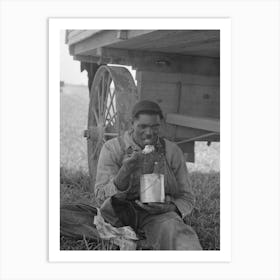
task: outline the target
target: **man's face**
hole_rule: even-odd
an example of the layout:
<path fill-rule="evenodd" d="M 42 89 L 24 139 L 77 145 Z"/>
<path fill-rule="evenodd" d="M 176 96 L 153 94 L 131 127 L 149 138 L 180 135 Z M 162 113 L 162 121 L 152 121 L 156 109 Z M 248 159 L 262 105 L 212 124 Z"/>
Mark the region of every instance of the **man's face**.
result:
<path fill-rule="evenodd" d="M 160 116 L 158 115 L 153 115 L 144 113 L 142 114 L 140 113 L 133 123 L 133 137 L 134 139 L 137 143 L 139 145 L 143 148 L 147 145 L 155 145 L 155 144 L 157 140 L 160 128 L 161 122 Z"/>

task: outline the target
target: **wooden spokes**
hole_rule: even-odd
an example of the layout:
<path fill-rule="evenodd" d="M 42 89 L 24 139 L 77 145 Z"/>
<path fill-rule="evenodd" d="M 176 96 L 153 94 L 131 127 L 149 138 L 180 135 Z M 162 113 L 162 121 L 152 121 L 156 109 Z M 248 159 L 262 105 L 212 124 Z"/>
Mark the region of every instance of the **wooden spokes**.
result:
<path fill-rule="evenodd" d="M 97 93 L 94 97 L 94 105 L 92 109 L 94 116 L 97 129 L 96 131 L 99 135 L 96 135 L 96 139 L 95 148 L 91 157 L 96 158 L 99 153 L 102 146 L 106 141 L 114 137 L 118 136 L 118 117 L 116 105 L 116 95 L 114 83 L 111 76 L 109 72 L 105 71 L 99 80 L 98 89 Z"/>
<path fill-rule="evenodd" d="M 94 187 L 94 182 L 96 167 L 96 163 L 102 147 L 105 142 L 121 134 L 128 129 L 130 123 L 129 118 L 131 114 L 131 109 L 137 101 L 137 92 L 133 78 L 130 73 L 126 68 L 122 67 L 107 66 L 103 65 L 97 71 L 94 78 L 90 93 L 90 100 L 88 116 L 88 129 L 84 132 L 88 140 L 88 159 L 90 176 L 92 180 L 91 182 L 92 190 Z"/>

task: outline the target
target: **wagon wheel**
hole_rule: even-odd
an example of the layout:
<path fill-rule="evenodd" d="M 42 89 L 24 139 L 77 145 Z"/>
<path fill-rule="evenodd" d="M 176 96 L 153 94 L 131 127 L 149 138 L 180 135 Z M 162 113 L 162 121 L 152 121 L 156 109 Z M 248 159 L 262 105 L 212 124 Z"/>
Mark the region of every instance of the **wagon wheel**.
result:
<path fill-rule="evenodd" d="M 104 66 L 99 68 L 95 75 L 90 93 L 90 100 L 88 116 L 88 129 L 85 135 L 87 137 L 88 159 L 89 172 L 91 180 L 90 187 L 90 191 L 94 191 L 94 187 L 97 163 L 98 158 L 103 144 L 108 140 L 120 135 L 129 128 L 130 123 L 131 109 L 137 100 L 137 90 L 133 78 L 128 70 L 123 67 Z"/>

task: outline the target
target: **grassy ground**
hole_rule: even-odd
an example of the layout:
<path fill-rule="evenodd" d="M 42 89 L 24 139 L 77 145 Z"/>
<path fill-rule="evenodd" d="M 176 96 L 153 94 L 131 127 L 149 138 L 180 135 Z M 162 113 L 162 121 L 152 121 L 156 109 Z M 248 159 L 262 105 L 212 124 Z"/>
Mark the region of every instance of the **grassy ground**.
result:
<path fill-rule="evenodd" d="M 88 106 L 88 93 L 86 87 L 74 86 L 70 86 L 66 85 L 61 95 L 61 122 L 60 133 L 61 137 L 60 141 L 61 153 L 60 192 L 61 202 L 79 202 L 88 203 L 94 205 L 95 203 L 93 194 L 86 191 L 89 183 L 86 148 L 86 141 L 83 137 L 83 131 L 86 127 Z M 220 148 L 219 143 L 213 143 L 208 147 L 205 142 L 196 143 L 196 163 L 187 163 L 194 193 L 196 197 L 196 203 L 193 211 L 186 221 L 189 224 L 196 230 L 204 250 L 219 250 L 220 246 L 220 187 L 219 156 Z M 73 240 L 65 237 L 61 237 L 61 250 L 104 250 L 112 249 L 112 244 L 106 242 L 83 239 L 79 240 Z"/>

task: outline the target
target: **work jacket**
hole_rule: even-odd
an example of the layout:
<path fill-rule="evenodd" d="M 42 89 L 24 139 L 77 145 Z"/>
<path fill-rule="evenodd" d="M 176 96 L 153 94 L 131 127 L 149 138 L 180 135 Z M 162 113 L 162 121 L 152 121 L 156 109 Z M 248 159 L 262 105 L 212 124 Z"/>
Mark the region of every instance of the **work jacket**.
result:
<path fill-rule="evenodd" d="M 134 141 L 132 137 L 132 133 L 127 131 L 122 137 L 122 139 L 114 138 L 106 142 L 103 146 L 101 150 L 98 162 L 95 187 L 95 195 L 97 204 L 107 213 L 113 210 L 109 202 L 111 197 L 114 195 L 126 196 L 130 199 L 129 193 L 119 191 L 114 184 L 114 180 L 122 164 L 124 157 L 125 150 L 132 149 L 136 151 L 140 151 L 142 150 Z M 165 189 L 165 194 L 170 196 L 171 200 L 176 206 L 183 218 L 192 211 L 194 203 L 194 197 L 192 193 L 185 159 L 182 150 L 174 143 L 164 138 L 165 148 L 165 155 L 166 165 L 164 173 Z M 135 180 L 140 182 L 140 177 L 136 176 Z M 132 176 L 136 174 L 131 174 Z"/>

